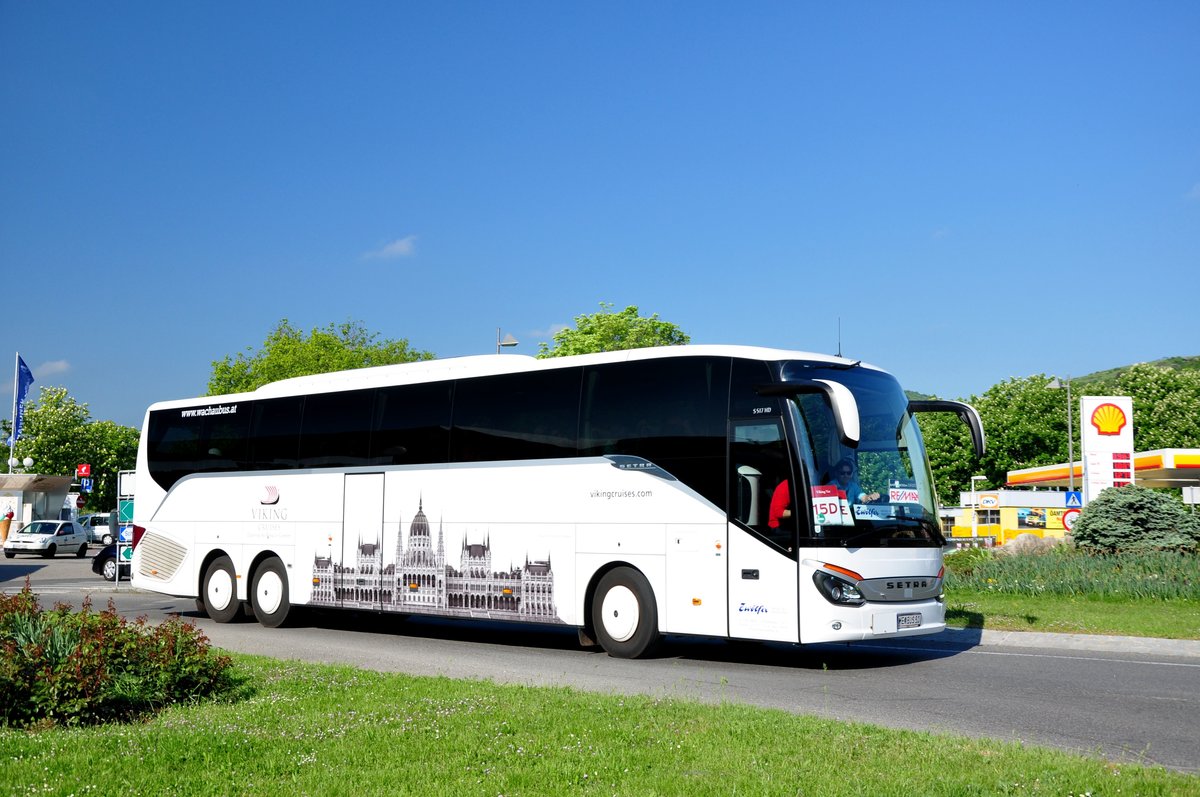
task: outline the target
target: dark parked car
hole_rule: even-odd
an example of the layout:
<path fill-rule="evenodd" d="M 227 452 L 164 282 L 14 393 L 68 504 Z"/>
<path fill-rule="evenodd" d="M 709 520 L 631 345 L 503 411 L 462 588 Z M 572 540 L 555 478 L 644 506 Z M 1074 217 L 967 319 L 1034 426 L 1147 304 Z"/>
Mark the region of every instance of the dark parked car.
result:
<path fill-rule="evenodd" d="M 117 547 L 115 543 L 104 546 L 92 559 L 92 571 L 101 575 L 107 580 L 115 582 L 117 575 Z M 120 565 L 120 577 L 122 581 L 131 579 L 131 567 L 129 561 L 122 561 Z"/>

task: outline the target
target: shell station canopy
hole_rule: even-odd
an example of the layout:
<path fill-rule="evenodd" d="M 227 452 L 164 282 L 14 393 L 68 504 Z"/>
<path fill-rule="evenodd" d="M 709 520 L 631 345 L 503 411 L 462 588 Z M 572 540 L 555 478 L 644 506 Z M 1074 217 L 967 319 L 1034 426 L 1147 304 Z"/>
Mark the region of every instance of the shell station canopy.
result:
<path fill-rule="evenodd" d="M 1177 488 L 1200 485 L 1200 449 L 1158 449 L 1160 450 L 1134 453 L 1134 483 L 1142 487 Z M 1052 487 L 1067 488 L 1071 482 L 1067 463 L 1008 471 L 1006 484 L 1011 487 Z M 1078 490 L 1083 483 L 1083 461 L 1073 463 L 1075 485 Z"/>

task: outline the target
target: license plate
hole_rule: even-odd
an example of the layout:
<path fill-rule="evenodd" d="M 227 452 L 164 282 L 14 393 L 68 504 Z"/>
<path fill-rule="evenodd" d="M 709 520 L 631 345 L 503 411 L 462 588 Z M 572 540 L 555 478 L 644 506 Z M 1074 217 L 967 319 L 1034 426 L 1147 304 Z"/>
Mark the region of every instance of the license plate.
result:
<path fill-rule="evenodd" d="M 903 613 L 897 615 L 898 630 L 912 629 L 921 627 L 922 621 L 922 614 L 919 612 L 915 613 Z"/>

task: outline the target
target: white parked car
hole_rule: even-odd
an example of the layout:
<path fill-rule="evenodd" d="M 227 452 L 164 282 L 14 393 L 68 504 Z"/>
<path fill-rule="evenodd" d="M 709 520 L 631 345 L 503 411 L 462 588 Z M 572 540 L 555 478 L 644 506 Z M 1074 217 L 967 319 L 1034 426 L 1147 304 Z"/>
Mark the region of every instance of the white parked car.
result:
<path fill-rule="evenodd" d="M 36 520 L 18 530 L 10 533 L 4 545 L 3 551 L 6 558 L 12 558 L 18 553 L 38 554 L 46 558 L 50 558 L 61 552 L 73 553 L 80 558 L 85 557 L 87 550 L 88 536 L 84 529 L 76 523 L 68 520 Z"/>
<path fill-rule="evenodd" d="M 88 534 L 90 542 L 108 545 L 116 539 L 116 530 L 109 522 L 115 517 L 115 513 L 100 513 L 81 516 L 78 520 L 78 524 L 83 527 Z"/>

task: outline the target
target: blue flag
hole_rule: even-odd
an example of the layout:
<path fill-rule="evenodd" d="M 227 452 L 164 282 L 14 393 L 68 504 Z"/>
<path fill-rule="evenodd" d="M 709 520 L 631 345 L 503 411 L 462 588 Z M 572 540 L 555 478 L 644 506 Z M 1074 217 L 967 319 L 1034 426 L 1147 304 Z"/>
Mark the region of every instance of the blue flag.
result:
<path fill-rule="evenodd" d="M 24 412 L 24 404 L 30 387 L 34 381 L 31 371 L 18 353 L 17 358 L 17 380 L 14 407 L 14 414 L 12 435 L 8 441 L 11 447 L 20 436 Z"/>

